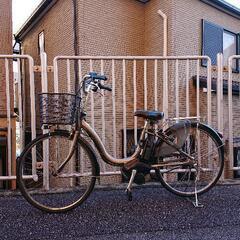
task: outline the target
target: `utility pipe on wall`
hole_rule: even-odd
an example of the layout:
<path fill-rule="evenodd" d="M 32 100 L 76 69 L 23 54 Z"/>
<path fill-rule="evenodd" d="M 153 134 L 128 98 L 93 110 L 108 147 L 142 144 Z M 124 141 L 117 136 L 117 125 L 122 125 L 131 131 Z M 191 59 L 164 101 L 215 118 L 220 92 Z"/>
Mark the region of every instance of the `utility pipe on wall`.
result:
<path fill-rule="evenodd" d="M 158 10 L 158 13 L 162 18 L 164 22 L 163 21 L 164 33 L 163 49 L 163 56 L 166 57 L 168 53 L 167 54 L 168 46 L 168 20 L 167 15 L 162 12 L 161 10 Z"/>
<path fill-rule="evenodd" d="M 168 117 L 168 61 L 166 60 L 164 60 L 163 65 L 163 110 L 165 115 L 165 119 L 169 118 Z M 158 14 L 162 17 L 163 21 L 164 32 L 163 39 L 163 57 L 167 57 L 168 51 L 168 22 L 167 15 L 165 14 L 160 10 L 158 10 Z"/>

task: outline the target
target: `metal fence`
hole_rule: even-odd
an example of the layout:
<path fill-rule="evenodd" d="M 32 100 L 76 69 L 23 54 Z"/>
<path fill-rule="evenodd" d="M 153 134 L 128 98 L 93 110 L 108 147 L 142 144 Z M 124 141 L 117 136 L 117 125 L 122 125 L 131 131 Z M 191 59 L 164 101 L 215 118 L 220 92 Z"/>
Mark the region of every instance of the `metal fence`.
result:
<path fill-rule="evenodd" d="M 101 137 L 103 142 L 114 156 L 120 155 L 124 157 L 128 156 L 129 140 L 129 132 L 133 132 L 133 143 L 137 144 L 138 130 L 143 122 L 132 115 L 138 108 L 159 110 L 165 112 L 165 118 L 195 117 L 203 119 L 210 125 L 214 126 L 219 131 L 224 133 L 225 140 L 229 141 L 229 158 L 232 170 L 239 170 L 240 168 L 233 165 L 234 117 L 232 111 L 233 107 L 232 84 L 233 75 L 232 71 L 228 71 L 228 127 L 224 128 L 224 86 L 223 56 L 219 53 L 217 67 L 213 68 L 209 56 L 174 56 L 168 57 L 148 56 L 58 56 L 54 58 L 52 67 L 47 65 L 47 56 L 44 52 L 41 56 L 41 66 L 37 68 L 30 56 L 0 55 L 0 59 L 5 60 L 6 90 L 6 104 L 8 124 L 8 169 L 7 176 L 0 176 L 0 180 L 10 180 L 16 178 L 12 174 L 12 162 L 11 147 L 15 140 L 11 138 L 11 102 L 10 75 L 9 60 L 16 60 L 18 71 L 18 101 L 20 132 L 20 149 L 22 150 L 26 142 L 24 138 L 27 119 L 23 112 L 28 111 L 24 99 L 29 97 L 23 94 L 22 87 L 29 86 L 30 107 L 31 139 L 36 138 L 39 122 L 36 103 L 37 94 L 43 92 L 74 92 L 77 86 L 76 81 L 81 81 L 83 76 L 90 71 L 94 71 L 106 74 L 113 89 L 112 95 L 91 96 L 88 110 L 90 111 L 89 121 Z M 101 164 L 102 174 L 116 173 L 117 169 Z M 37 86 L 34 76 L 36 70 L 41 72 L 41 87 Z M 229 60 L 228 69 L 232 69 L 232 63 L 235 58 L 239 60 L 240 56 L 232 56 Z M 212 88 L 214 75 L 216 75 L 216 89 Z M 203 76 L 206 81 L 206 91 L 202 83 Z M 53 71 L 53 76 L 49 75 L 49 70 Z M 27 66 L 28 74 L 24 73 Z"/>
<path fill-rule="evenodd" d="M 34 62 L 31 56 L 25 55 L 0 55 L 0 61 L 4 61 L 4 71 L 1 71 L 1 75 L 6 77 L 2 79 L 3 83 L 2 86 L 6 86 L 5 90 L 6 103 L 2 102 L 2 109 L 3 113 L 6 112 L 7 128 L 7 171 L 5 176 L 0 176 L 0 180 L 11 180 L 16 179 L 16 176 L 12 174 L 14 172 L 12 168 L 12 164 L 15 163 L 15 153 L 13 153 L 12 148 L 16 143 L 16 139 L 13 139 L 12 134 L 12 130 L 16 126 L 12 126 L 13 108 L 13 103 L 14 99 L 11 98 L 12 94 L 14 91 L 13 87 L 14 87 L 12 75 L 13 71 L 13 60 L 15 60 L 17 64 L 17 68 L 19 73 L 17 79 L 19 106 L 18 105 L 19 112 L 20 134 L 20 150 L 23 150 L 24 136 L 25 126 L 23 118 L 23 107 L 22 88 L 23 84 L 22 79 L 21 62 L 24 60 L 28 65 L 28 69 L 29 77 L 28 81 L 30 86 L 30 92 L 31 110 L 30 108 L 31 115 L 31 119 L 32 139 L 36 138 L 36 122 L 35 99 L 35 91 L 34 70 L 33 72 L 34 66 Z"/>

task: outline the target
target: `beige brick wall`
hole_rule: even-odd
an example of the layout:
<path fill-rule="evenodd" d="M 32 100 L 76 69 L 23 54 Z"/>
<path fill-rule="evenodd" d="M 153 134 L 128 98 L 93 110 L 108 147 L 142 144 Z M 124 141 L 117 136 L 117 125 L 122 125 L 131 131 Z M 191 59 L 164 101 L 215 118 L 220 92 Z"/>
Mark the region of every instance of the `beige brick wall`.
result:
<path fill-rule="evenodd" d="M 78 1 L 79 51 L 80 55 L 163 55 L 163 22 L 157 12 L 160 8 L 168 17 L 168 55 L 201 55 L 201 20 L 205 19 L 235 32 L 240 32 L 239 20 L 212 7 L 198 0 L 152 0 L 146 4 L 131 0 L 88 0 Z M 39 64 L 38 45 L 38 34 L 43 30 L 45 35 L 45 48 L 48 55 L 48 62 L 49 66 L 56 55 L 74 55 L 73 40 L 73 22 L 72 0 L 59 0 L 54 6 L 28 34 L 23 41 L 24 52 L 33 56 L 37 64 Z M 116 62 L 116 93 L 118 148 L 118 155 L 121 155 L 121 131 L 123 127 L 122 88 L 122 62 Z M 127 104 L 127 127 L 132 129 L 133 123 L 132 113 L 133 113 L 132 63 L 127 62 L 127 88 L 126 92 Z M 186 69 L 186 64 L 179 62 L 180 116 L 185 116 L 186 112 Z M 108 136 L 107 147 L 112 149 L 112 111 L 111 94 L 107 94 L 105 98 L 106 130 L 106 136 Z M 175 64 L 170 62 L 169 69 L 169 110 L 170 116 L 175 116 Z M 148 82 L 148 109 L 154 109 L 153 92 L 153 62 L 149 61 L 147 70 Z M 137 66 L 138 90 L 138 108 L 143 108 L 143 62 Z M 94 99 L 95 105 L 95 127 L 101 136 L 101 98 L 97 95 Z M 162 63 L 159 62 L 158 71 L 158 109 L 162 110 Z M 191 115 L 196 115 L 196 92 L 191 82 L 190 87 L 190 108 Z M 61 90 L 67 89 L 66 78 L 66 68 L 61 67 L 60 80 Z M 206 118 L 206 94 L 201 93 L 201 115 Z M 110 79 L 109 83 L 111 84 L 111 63 L 106 61 L 104 70 Z M 196 74 L 196 62 L 190 62 L 190 77 Z M 100 72 L 100 62 L 93 61 L 93 70 Z M 36 73 L 36 80 L 37 90 L 40 91 L 40 75 Z M 83 73 L 89 72 L 89 63 L 84 62 Z M 52 74 L 49 74 L 49 87 L 53 88 L 53 81 Z M 201 74 L 206 76 L 206 69 L 201 68 Z M 213 113 L 214 126 L 216 126 L 216 117 Z M 213 93 L 213 103 L 217 101 Z M 72 67 L 71 77 L 74 79 Z M 24 90 L 29 93 L 28 87 Z M 216 112 L 215 106 L 212 113 Z M 30 117 L 27 112 L 27 120 Z"/>
<path fill-rule="evenodd" d="M 175 1 L 176 6 L 175 9 L 175 24 L 173 33 L 173 37 L 175 41 L 174 52 L 177 55 L 185 55 L 192 54 L 201 55 L 201 20 L 203 19 L 212 22 L 225 28 L 228 30 L 238 33 L 240 32 L 240 28 L 239 19 L 235 18 L 208 5 L 198 0 L 182 0 L 180 1 Z"/>
<path fill-rule="evenodd" d="M 226 29 L 236 33 L 240 33 L 240 20 L 233 17 L 197 0 L 183 0 L 179 1 L 176 1 L 175 14 L 174 12 L 175 22 L 173 34 L 174 42 L 174 48 L 173 55 L 201 55 L 202 35 L 202 19 L 206 20 L 221 26 Z M 233 119 L 234 137 L 240 137 L 239 110 L 239 96 L 233 96 Z M 223 108 L 224 114 L 223 118 L 224 132 L 224 139 L 228 139 L 228 104 L 227 95 L 224 95 Z M 202 118 L 207 118 L 207 94 L 203 93 L 201 88 L 200 97 L 200 114 Z M 217 102 L 216 93 L 212 93 L 212 126 L 217 129 Z M 227 170 L 229 168 L 229 164 L 226 153 L 225 172 L 225 178 L 232 178 L 232 172 Z M 192 95 L 191 102 L 193 105 L 193 114 L 196 114 L 196 94 L 196 90 L 194 87 L 192 91 L 195 95 Z M 184 96 L 185 94 L 186 82 L 184 78 L 180 80 L 180 95 Z M 239 74 L 234 74 L 234 81 L 240 81 Z M 196 75 L 196 67 L 191 70 L 190 76 Z M 202 68 L 200 69 L 201 75 L 206 75 L 206 69 Z M 226 81 L 228 78 L 227 74 L 223 74 Z M 212 72 L 213 77 L 216 77 L 216 72 Z M 183 103 L 185 99 L 184 98 L 180 101 Z M 181 72 L 185 72 L 184 68 Z M 185 111 L 183 107 L 181 111 Z M 179 106 L 184 106 L 184 103 Z M 184 73 L 182 73 L 183 77 Z"/>
<path fill-rule="evenodd" d="M 184 55 L 201 55 L 202 41 L 202 19 L 206 20 L 223 27 L 226 29 L 236 33 L 240 33 L 240 24 L 239 19 L 233 17 L 228 14 L 222 12 L 198 0 L 182 0 L 180 1 L 175 1 L 174 16 L 175 19 L 174 24 L 174 31 L 172 31 L 172 36 L 174 40 L 174 46 L 172 54 L 177 56 Z M 216 96 L 213 92 L 213 110 L 212 114 L 213 120 L 213 126 L 217 128 L 216 119 Z M 203 117 L 207 116 L 206 115 L 206 94 L 201 92 L 202 106 L 201 106 Z M 184 78 L 180 80 L 180 87 L 181 95 L 184 96 L 185 94 L 186 82 Z M 196 75 L 196 64 L 190 72 L 190 76 Z M 206 68 L 200 68 L 201 74 L 206 76 Z M 240 81 L 239 74 L 234 74 L 234 80 Z M 224 117 L 225 125 L 226 127 L 228 121 L 226 117 Z M 183 67 L 182 71 L 182 75 L 184 76 L 185 70 Z M 212 72 L 213 77 L 216 77 L 216 73 Z M 228 78 L 226 74 L 223 75 L 226 80 Z M 236 106 L 236 101 L 234 98 L 234 106 Z M 183 102 L 185 98 L 183 98 L 182 101 Z"/>
<path fill-rule="evenodd" d="M 78 2 L 79 16 L 78 27 L 79 25 L 79 49 L 80 55 L 144 55 L 144 5 L 136 1 L 128 0 L 122 0 L 94 1 L 82 1 Z M 43 30 L 45 35 L 45 47 L 48 57 L 48 64 L 51 65 L 54 57 L 58 55 L 74 55 L 73 46 L 73 25 L 72 1 L 68 0 L 59 0 L 54 6 L 24 39 L 22 45 L 25 53 L 30 54 L 36 60 L 35 64 L 39 64 L 38 47 L 38 34 Z M 121 144 L 122 138 L 121 136 L 123 113 L 122 104 L 122 62 L 116 61 L 116 95 L 117 117 L 118 150 L 118 156 L 122 154 Z M 106 105 L 105 109 L 106 121 L 106 136 L 110 139 L 106 143 L 112 150 L 112 107 L 111 94 L 107 94 L 105 98 Z M 133 118 L 133 103 L 132 84 L 127 84 L 126 94 L 127 93 L 128 124 L 128 128 L 132 126 Z M 102 126 L 101 121 L 101 100 L 99 95 L 94 98 L 95 106 L 95 125 L 96 129 L 100 135 Z M 66 79 L 66 68 L 60 63 L 60 83 L 60 89 L 65 92 L 67 88 Z M 111 62 L 106 62 L 104 70 L 109 78 L 109 83 L 111 86 Z M 126 62 L 127 76 L 127 81 L 132 81 L 132 71 L 130 74 L 130 64 Z M 93 61 L 93 70 L 100 72 L 100 62 Z M 37 91 L 40 92 L 40 74 L 35 74 L 36 79 Z M 89 63 L 83 63 L 83 74 L 89 72 Z M 49 84 L 51 91 L 53 84 L 52 75 L 49 73 Z M 26 113 L 27 124 L 29 127 L 30 114 L 28 110 Z M 26 95 L 29 96 L 29 85 L 26 84 Z M 143 98 L 140 90 L 138 93 L 138 99 Z M 29 98 L 26 98 L 27 103 L 26 109 L 29 109 Z M 72 67 L 71 78 L 74 80 Z M 142 81 L 137 81 L 140 86 Z"/>

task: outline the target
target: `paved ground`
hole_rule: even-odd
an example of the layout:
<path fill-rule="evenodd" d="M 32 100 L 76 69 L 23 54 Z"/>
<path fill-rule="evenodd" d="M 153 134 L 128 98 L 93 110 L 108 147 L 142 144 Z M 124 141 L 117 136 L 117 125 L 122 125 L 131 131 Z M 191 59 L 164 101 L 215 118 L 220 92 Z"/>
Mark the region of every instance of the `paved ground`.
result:
<path fill-rule="evenodd" d="M 95 190 L 86 203 L 74 210 L 66 214 L 47 214 L 39 211 L 28 205 L 22 197 L 18 196 L 0 196 L 0 240 L 6 239 L 10 240 L 17 239 L 78 239 L 91 240 L 95 239 L 100 240 L 129 239 L 133 240 L 152 239 L 220 239 L 235 240 L 240 239 L 240 185 L 232 186 L 219 186 L 199 198 L 205 207 L 198 209 L 194 208 L 190 201 L 172 195 L 162 188 L 150 187 L 135 190 L 134 194 L 134 198 L 132 202 L 128 202 L 123 190 Z"/>

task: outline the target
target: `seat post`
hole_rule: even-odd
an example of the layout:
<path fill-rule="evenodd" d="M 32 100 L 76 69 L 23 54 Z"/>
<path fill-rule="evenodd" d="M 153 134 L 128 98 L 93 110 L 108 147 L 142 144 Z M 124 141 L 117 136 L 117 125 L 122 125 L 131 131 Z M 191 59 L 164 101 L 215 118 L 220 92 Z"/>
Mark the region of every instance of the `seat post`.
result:
<path fill-rule="evenodd" d="M 148 119 L 146 119 L 145 122 L 143 130 L 142 130 L 140 138 L 140 142 L 142 142 L 145 138 L 145 134 L 147 129 L 148 129 L 150 122 L 150 120 Z"/>

